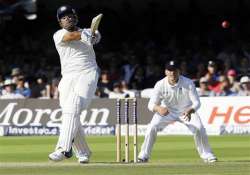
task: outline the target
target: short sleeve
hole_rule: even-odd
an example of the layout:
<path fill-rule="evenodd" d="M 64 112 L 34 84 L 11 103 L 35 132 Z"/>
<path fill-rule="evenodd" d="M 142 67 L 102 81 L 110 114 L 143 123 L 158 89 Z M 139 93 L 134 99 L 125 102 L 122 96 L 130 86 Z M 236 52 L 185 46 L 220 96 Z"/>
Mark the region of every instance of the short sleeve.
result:
<path fill-rule="evenodd" d="M 63 42 L 63 38 L 64 36 L 67 32 L 67 31 L 63 29 L 58 31 L 53 35 L 53 37 L 55 44 L 55 45 L 59 45 Z"/>

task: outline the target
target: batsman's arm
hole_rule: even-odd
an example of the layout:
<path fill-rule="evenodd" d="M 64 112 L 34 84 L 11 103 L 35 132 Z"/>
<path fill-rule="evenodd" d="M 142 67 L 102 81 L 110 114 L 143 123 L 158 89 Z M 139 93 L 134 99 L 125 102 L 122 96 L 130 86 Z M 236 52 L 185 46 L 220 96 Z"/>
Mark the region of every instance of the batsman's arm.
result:
<path fill-rule="evenodd" d="M 87 28 L 88 29 L 83 29 L 81 36 L 81 40 L 86 43 L 90 45 L 93 45 L 99 43 L 101 39 L 101 35 L 99 31 L 97 29 L 94 33 L 94 34 L 91 33 L 91 29 Z"/>
<path fill-rule="evenodd" d="M 81 32 L 77 31 L 73 32 L 68 32 L 64 34 L 66 35 L 64 35 L 62 40 L 65 42 L 73 41 L 78 40 L 80 40 L 85 43 L 89 45 L 93 44 L 97 44 L 100 41 L 101 37 L 100 33 L 97 30 L 93 36 L 92 37 L 90 29 L 85 29 Z"/>
<path fill-rule="evenodd" d="M 69 32 L 63 29 L 64 30 L 57 31 L 53 36 L 54 41 L 56 45 L 60 45 L 65 43 L 66 42 L 77 40 L 81 40 L 81 32 L 77 31 L 71 32 Z"/>
<path fill-rule="evenodd" d="M 62 39 L 63 42 L 75 41 L 76 40 L 81 40 L 81 37 L 82 33 L 78 31 L 73 31 L 75 32 L 69 32 L 65 33 Z"/>
<path fill-rule="evenodd" d="M 53 37 L 56 44 L 62 44 L 66 42 L 75 41 L 81 41 L 88 45 L 91 45 L 96 44 L 100 41 L 101 37 L 100 33 L 97 31 L 96 31 L 94 36 L 91 35 L 90 29 L 84 29 L 83 31 L 79 31 L 69 32 L 65 30 L 62 30 L 56 33 L 55 33 Z"/>
<path fill-rule="evenodd" d="M 93 40 L 92 41 L 93 44 L 98 44 L 99 43 L 101 39 L 101 35 L 99 31 L 97 29 L 92 37 Z"/>

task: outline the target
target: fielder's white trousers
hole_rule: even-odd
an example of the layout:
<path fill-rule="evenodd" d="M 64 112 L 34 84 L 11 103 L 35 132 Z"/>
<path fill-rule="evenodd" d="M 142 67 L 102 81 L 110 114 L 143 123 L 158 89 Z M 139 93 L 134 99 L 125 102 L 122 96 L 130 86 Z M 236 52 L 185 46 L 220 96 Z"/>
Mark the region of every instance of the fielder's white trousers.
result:
<path fill-rule="evenodd" d="M 151 152 L 157 136 L 157 132 L 165 127 L 169 124 L 176 121 L 180 122 L 187 126 L 189 130 L 193 133 L 196 146 L 197 150 L 199 154 L 202 159 L 206 159 L 214 156 L 209 145 L 207 136 L 205 128 L 204 128 L 199 116 L 196 113 L 192 114 L 191 121 L 187 122 L 180 120 L 179 116 L 172 114 L 170 114 L 166 116 L 161 116 L 157 113 L 155 113 L 151 121 L 148 126 L 145 136 L 145 138 L 144 142 L 141 147 L 141 152 L 140 152 L 138 157 L 142 159 L 149 159 L 151 154 Z"/>
<path fill-rule="evenodd" d="M 59 97 L 60 105 L 62 109 L 62 124 L 60 129 L 60 133 L 56 149 L 61 149 L 67 152 L 73 147 L 73 149 L 77 157 L 88 155 L 90 155 L 90 150 L 84 138 L 84 131 L 81 124 L 80 120 L 80 116 L 81 112 L 87 108 L 90 103 L 93 96 L 96 90 L 99 74 L 98 70 L 96 69 L 90 71 L 82 73 L 72 74 L 63 76 L 60 82 L 58 87 L 59 91 Z"/>

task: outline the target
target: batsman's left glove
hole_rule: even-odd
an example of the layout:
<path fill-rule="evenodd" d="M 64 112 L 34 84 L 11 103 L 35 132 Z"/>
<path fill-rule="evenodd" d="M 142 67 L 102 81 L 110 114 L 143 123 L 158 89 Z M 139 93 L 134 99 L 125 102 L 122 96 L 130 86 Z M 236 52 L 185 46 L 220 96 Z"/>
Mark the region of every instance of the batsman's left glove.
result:
<path fill-rule="evenodd" d="M 96 30 L 94 35 L 91 34 L 91 30 L 89 29 L 83 29 L 82 36 L 81 38 L 84 40 L 85 40 L 89 43 L 94 45 L 95 44 L 99 43 L 101 39 L 101 36 L 99 32 L 97 31 Z"/>

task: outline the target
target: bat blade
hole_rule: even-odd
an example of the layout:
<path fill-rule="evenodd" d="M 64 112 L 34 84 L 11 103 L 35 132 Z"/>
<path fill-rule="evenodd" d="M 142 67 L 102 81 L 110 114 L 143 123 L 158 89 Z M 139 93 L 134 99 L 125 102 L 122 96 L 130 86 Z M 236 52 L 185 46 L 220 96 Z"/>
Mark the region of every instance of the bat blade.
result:
<path fill-rule="evenodd" d="M 103 16 L 103 14 L 100 14 L 98 15 L 92 19 L 91 26 L 91 33 L 93 36 L 95 32 L 98 28 L 101 20 Z"/>

